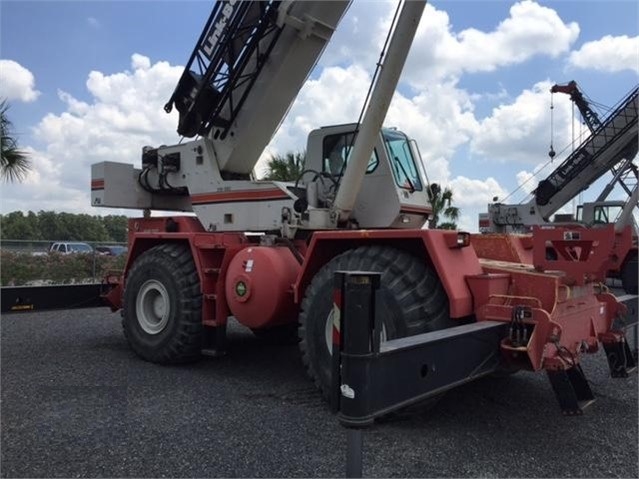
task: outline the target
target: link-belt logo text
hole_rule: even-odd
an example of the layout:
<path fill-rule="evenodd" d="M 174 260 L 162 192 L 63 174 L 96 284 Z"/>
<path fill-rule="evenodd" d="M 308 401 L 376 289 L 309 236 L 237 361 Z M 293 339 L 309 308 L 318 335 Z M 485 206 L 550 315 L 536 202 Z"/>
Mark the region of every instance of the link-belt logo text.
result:
<path fill-rule="evenodd" d="M 234 11 L 234 7 L 238 0 L 229 0 L 222 9 L 221 16 L 213 26 L 210 31 L 202 46 L 203 51 L 209 60 L 211 60 L 211 55 L 214 47 L 218 42 L 222 33 Z"/>

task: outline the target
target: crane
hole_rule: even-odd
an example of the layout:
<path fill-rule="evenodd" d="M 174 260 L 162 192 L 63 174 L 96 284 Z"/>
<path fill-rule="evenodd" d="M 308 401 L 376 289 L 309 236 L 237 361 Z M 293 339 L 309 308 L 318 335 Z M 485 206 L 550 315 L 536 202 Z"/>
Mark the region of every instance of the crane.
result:
<path fill-rule="evenodd" d="M 564 85 L 556 84 L 551 87 L 550 92 L 553 93 L 563 93 L 569 95 L 571 100 L 576 105 L 591 133 L 594 133 L 602 124 L 597 113 L 591 108 L 589 102 L 585 99 L 583 94 L 574 80 L 573 80 Z"/>
<path fill-rule="evenodd" d="M 560 164 L 544 179 L 540 181 L 534 192 L 534 198 L 527 203 L 517 205 L 496 203 L 489 205 L 489 231 L 505 231 L 550 222 L 551 216 L 604 175 L 612 170 L 614 181 L 621 181 L 630 174 L 636 175 L 637 169 L 633 162 L 637 152 L 638 139 L 637 118 L 639 89 L 635 88 L 622 99 L 617 106 L 604 121 L 600 121 L 597 115 L 590 108 L 577 88 L 575 83 L 571 82 L 566 86 L 554 86 L 551 91 L 569 93 L 578 106 L 591 131 L 590 135 Z M 629 196 L 633 193 L 631 188 L 624 183 L 625 189 Z"/>
<path fill-rule="evenodd" d="M 637 193 L 639 174 L 635 161 L 638 147 L 639 130 L 637 125 L 639 88 L 635 88 L 622 98 L 608 116 L 603 121 L 590 105 L 574 80 L 564 85 L 554 85 L 550 92 L 568 94 L 579 110 L 590 132 L 589 136 L 537 186 L 530 201 L 522 204 L 505 204 L 497 202 L 488 205 L 488 214 L 480 218 L 480 229 L 484 232 L 527 232 L 534 225 L 550 224 L 552 215 L 606 174 L 611 173 L 612 177 L 594 202 L 586 203 L 580 206 L 577 221 L 588 226 L 599 225 L 604 217 L 618 229 L 629 227 L 636 238 L 638 229 L 631 214 L 638 208 Z M 614 275 L 620 275 L 627 292 L 637 294 L 637 254 L 636 246 L 610 271 Z M 627 196 L 626 201 L 610 201 L 606 199 L 616 185 L 620 185 Z M 620 212 L 611 217 L 612 210 Z"/>
<path fill-rule="evenodd" d="M 122 311 L 124 332 L 132 349 L 145 360 L 163 364 L 181 363 L 225 352 L 226 325 L 231 317 L 261 337 L 296 338 L 307 373 L 325 397 L 330 394 L 332 345 L 339 320 L 333 288 L 337 270 L 382 271 L 378 317 L 387 339 L 447 329 L 459 341 L 474 337 L 478 329 L 468 322 L 495 321 L 504 325 L 517 316 L 517 335 L 537 327 L 523 322 L 532 317 L 541 325 L 535 341 L 560 343 L 576 359 L 583 343 L 604 344 L 617 354 L 624 345 L 625 332 L 613 328 L 613 320 L 622 308 L 612 296 L 598 296 L 592 288 L 610 257 L 627 249 L 624 233 L 605 231 L 620 240 L 612 248 L 597 239 L 596 261 L 580 263 L 567 277 L 502 267 L 478 256 L 466 232 L 422 229 L 431 214 L 429 186 L 416 143 L 399 129 L 382 126 L 426 3 L 410 1 L 399 3 L 360 122 L 319 127 L 309 133 L 304 171 L 295 182 L 254 181 L 252 171 L 330 39 L 348 7 L 348 1 L 290 1 L 242 2 L 232 0 L 216 2 L 178 83 L 164 109 L 179 111 L 177 132 L 192 140 L 173 145 L 143 148 L 140 169 L 131 164 L 105 162 L 92 165 L 92 205 L 140 209 L 146 213 L 129 221 L 129 251 L 124 272 L 106 297 L 113 309 Z M 565 361 L 563 350 L 536 348 L 523 363 L 511 337 L 495 342 L 471 341 L 480 353 L 503 358 L 517 368 L 540 369 L 551 368 L 570 381 L 577 360 Z M 562 282 L 580 289 L 579 297 L 566 299 L 588 320 L 588 327 L 569 330 L 560 340 L 553 336 L 548 323 L 572 320 L 553 304 L 564 299 L 553 296 Z M 490 291 L 513 296 L 498 312 L 492 307 Z M 519 304 L 533 283 L 545 300 Z M 196 215 L 151 216 L 150 210 L 192 212 Z M 459 348 L 448 348 L 448 360 L 460 357 Z M 447 388 L 459 381 L 442 374 Z M 440 380 L 431 392 L 442 392 Z"/>

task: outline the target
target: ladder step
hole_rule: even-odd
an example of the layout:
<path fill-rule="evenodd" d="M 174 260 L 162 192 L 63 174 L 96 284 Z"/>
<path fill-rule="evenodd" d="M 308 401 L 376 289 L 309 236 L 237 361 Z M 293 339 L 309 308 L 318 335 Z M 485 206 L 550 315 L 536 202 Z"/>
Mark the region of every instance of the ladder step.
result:
<path fill-rule="evenodd" d="M 201 250 L 225 250 L 227 249 L 225 245 L 217 244 L 203 244 L 201 245 L 197 245 L 197 248 Z"/>
<path fill-rule="evenodd" d="M 206 275 L 217 275 L 220 273 L 221 269 L 219 268 L 206 268 L 205 267 L 204 272 Z"/>

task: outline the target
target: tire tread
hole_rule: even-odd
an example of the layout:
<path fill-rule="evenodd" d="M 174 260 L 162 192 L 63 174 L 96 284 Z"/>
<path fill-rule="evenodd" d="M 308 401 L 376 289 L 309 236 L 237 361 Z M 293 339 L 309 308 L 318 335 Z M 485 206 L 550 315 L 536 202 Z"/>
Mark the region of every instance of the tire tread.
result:
<path fill-rule="evenodd" d="M 122 320 L 122 324 L 125 337 L 135 352 L 142 358 L 151 362 L 162 364 L 180 364 L 197 360 L 200 356 L 202 336 L 201 309 L 202 299 L 198 274 L 190 250 L 187 245 L 179 243 L 166 243 L 154 247 L 145 252 L 137 259 L 129 272 L 124 292 L 125 304 L 130 301 L 135 301 L 135 291 L 127 291 L 127 284 L 130 284 L 129 278 L 135 277 L 139 271 L 158 263 L 168 266 L 172 278 L 177 285 L 178 307 L 180 313 L 176 319 L 178 323 L 175 330 L 175 334 L 160 348 L 150 348 L 139 342 L 130 330 L 132 326 L 125 315 Z M 135 322 L 135 317 L 130 319 Z"/>
<path fill-rule="evenodd" d="M 359 247 L 345 252 L 335 257 L 321 268 L 309 285 L 301 305 L 298 330 L 299 346 L 303 363 L 307 373 L 327 401 L 331 392 L 316 370 L 313 347 L 309 345 L 311 329 L 309 323 L 312 312 L 312 304 L 315 297 L 328 281 L 332 282 L 334 271 L 339 270 L 362 270 L 382 272 L 382 284 L 402 307 L 403 317 L 402 336 L 409 336 L 452 326 L 456 324 L 449 317 L 448 299 L 438 278 L 432 269 L 423 261 L 400 249 L 379 245 Z"/>

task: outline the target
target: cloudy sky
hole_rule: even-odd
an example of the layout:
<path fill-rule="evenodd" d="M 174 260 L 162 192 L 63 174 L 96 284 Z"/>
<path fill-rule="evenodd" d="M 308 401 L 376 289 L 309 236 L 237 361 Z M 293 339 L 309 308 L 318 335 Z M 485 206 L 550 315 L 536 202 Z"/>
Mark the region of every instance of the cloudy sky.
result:
<path fill-rule="evenodd" d="M 452 187 L 456 204 L 462 209 L 461 228 L 476 230 L 477 215 L 495 195 L 502 199 L 528 181 L 507 200 L 519 203 L 536 184 L 534 173 L 543 176 L 551 171 L 547 155 L 550 142 L 550 86 L 575 79 L 591 100 L 611 107 L 636 85 L 639 71 L 639 7 L 636 1 L 439 1 L 428 4 L 385 124 L 398 127 L 418 141 L 429 179 Z M 212 7 L 210 1 L 55 1 L 3 0 L 0 6 L 0 95 L 11 103 L 9 114 L 19 135 L 19 144 L 30 154 L 34 169 L 22 185 L 2 185 L 1 212 L 50 210 L 110 215 L 114 211 L 91 208 L 89 198 L 90 164 L 106 160 L 139 164 L 141 146 L 177 143 L 177 116 L 164 114 L 162 107 L 169 98 Z M 264 155 L 304 149 L 308 132 L 318 126 L 350 122 L 356 120 L 396 2 L 355 0 L 326 51 Z M 559 153 L 584 131 L 566 95 L 554 95 L 554 148 Z M 593 186 L 583 199 L 597 195 Z"/>

